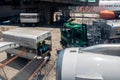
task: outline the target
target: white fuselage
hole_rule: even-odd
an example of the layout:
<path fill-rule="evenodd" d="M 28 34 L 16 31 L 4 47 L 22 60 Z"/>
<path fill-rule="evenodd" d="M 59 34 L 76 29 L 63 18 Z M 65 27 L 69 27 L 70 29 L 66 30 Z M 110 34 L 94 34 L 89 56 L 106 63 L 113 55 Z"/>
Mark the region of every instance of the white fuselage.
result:
<path fill-rule="evenodd" d="M 76 7 L 76 11 L 79 12 L 95 12 L 99 13 L 99 12 L 104 10 L 113 11 L 120 11 L 120 0 L 100 0 L 99 2 L 99 6 L 80 6 Z"/>

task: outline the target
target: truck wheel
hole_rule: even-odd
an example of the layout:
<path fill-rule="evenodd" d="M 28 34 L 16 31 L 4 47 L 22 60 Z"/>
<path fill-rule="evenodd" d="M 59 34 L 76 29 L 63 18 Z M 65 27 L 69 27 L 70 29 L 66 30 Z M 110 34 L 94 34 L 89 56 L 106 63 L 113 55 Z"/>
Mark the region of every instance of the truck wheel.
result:
<path fill-rule="evenodd" d="M 34 27 L 35 25 L 33 22 L 32 26 Z"/>
<path fill-rule="evenodd" d="M 24 22 L 23 24 L 22 22 L 22 26 L 25 26 Z"/>
<path fill-rule="evenodd" d="M 110 43 L 114 43 L 114 40 L 113 39 L 109 39 L 108 42 Z"/>

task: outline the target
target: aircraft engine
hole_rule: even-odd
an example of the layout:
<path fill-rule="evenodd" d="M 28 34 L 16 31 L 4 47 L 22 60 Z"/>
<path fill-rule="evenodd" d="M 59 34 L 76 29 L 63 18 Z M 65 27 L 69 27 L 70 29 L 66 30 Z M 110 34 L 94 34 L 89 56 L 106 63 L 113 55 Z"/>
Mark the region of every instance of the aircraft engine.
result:
<path fill-rule="evenodd" d="M 57 62 L 57 66 L 56 71 L 57 75 L 56 79 L 59 80 L 120 80 L 120 49 L 120 44 L 99 44 L 101 45 L 96 45 L 84 48 L 66 48 L 65 50 L 61 50 L 59 53 L 58 59 Z"/>

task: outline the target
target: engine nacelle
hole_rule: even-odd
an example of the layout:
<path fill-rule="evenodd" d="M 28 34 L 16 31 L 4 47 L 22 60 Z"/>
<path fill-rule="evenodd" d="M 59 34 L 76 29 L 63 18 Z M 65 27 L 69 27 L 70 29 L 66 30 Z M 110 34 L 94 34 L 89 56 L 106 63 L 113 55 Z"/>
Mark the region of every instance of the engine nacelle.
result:
<path fill-rule="evenodd" d="M 57 75 L 57 80 L 120 80 L 120 52 L 120 44 L 105 44 L 101 45 L 97 45 L 85 48 L 68 48 L 64 50 L 60 51 L 57 64 L 57 71 L 56 69 Z"/>

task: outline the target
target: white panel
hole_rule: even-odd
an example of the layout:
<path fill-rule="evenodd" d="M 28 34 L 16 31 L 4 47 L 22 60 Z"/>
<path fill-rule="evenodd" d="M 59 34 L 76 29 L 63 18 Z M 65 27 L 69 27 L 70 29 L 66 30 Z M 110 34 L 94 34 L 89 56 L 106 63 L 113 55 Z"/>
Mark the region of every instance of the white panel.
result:
<path fill-rule="evenodd" d="M 76 64 L 77 60 L 77 55 L 78 49 L 72 48 L 73 49 L 69 49 L 65 50 L 65 53 L 63 58 L 62 67 L 62 80 L 75 80 L 76 72 L 75 73 L 76 69 L 76 66 L 77 62 Z"/>
<path fill-rule="evenodd" d="M 24 46 L 32 48 L 36 48 L 36 44 L 40 41 L 45 39 L 51 36 L 51 33 L 48 31 L 37 30 L 30 28 L 15 28 L 17 29 L 8 30 L 10 31 L 3 32 L 3 37 L 4 41 L 17 42 L 22 46 Z"/>
<path fill-rule="evenodd" d="M 14 42 L 0 42 L 0 52 L 10 49 L 19 47 L 19 44 L 18 44 Z"/>

